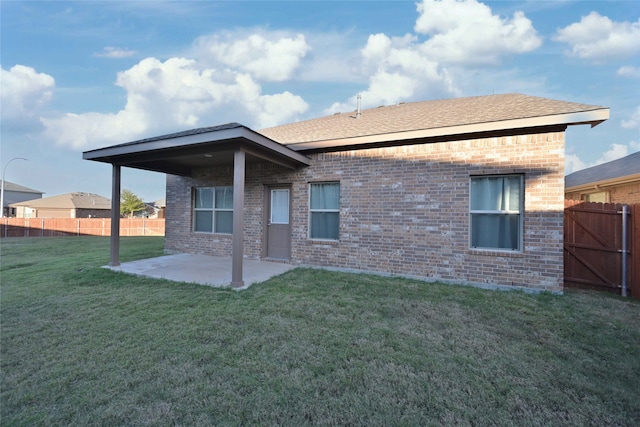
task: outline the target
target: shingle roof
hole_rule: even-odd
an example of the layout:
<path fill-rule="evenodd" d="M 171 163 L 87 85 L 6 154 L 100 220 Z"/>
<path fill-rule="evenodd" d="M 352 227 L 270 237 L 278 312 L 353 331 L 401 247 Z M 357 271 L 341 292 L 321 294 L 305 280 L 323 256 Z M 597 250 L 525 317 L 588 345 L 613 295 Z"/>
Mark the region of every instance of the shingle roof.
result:
<path fill-rule="evenodd" d="M 4 185 L 4 189 L 7 191 L 11 191 L 27 193 L 43 194 L 43 192 L 16 184 L 5 180 Z M 0 186 L 2 182 L 0 178 Z"/>
<path fill-rule="evenodd" d="M 568 175 L 565 178 L 565 187 L 568 188 L 580 186 L 598 182 L 616 179 L 640 174 L 640 151 L 625 157 L 578 171 Z"/>
<path fill-rule="evenodd" d="M 111 200 L 99 195 L 91 193 L 76 192 L 55 196 L 15 203 L 11 206 L 25 206 L 33 208 L 83 209 L 111 209 Z"/>
<path fill-rule="evenodd" d="M 340 139 L 400 132 L 431 129 L 539 117 L 599 110 L 605 107 L 561 101 L 519 94 L 494 95 L 405 103 L 363 110 L 361 115 L 358 119 L 355 112 L 337 114 L 260 130 L 263 135 L 283 144 L 287 144 Z"/>

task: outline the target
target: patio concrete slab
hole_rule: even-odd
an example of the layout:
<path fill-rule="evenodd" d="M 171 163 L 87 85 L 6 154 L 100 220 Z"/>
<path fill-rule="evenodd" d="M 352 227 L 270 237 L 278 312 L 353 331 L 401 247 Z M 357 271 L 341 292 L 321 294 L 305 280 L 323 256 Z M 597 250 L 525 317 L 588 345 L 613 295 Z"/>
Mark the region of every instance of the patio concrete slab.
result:
<path fill-rule="evenodd" d="M 176 254 L 123 263 L 117 267 L 106 267 L 112 270 L 142 276 L 165 279 L 175 281 L 194 283 L 216 287 L 230 287 L 232 262 L 231 257 L 216 257 L 203 255 L 185 254 Z M 265 281 L 273 277 L 284 273 L 294 268 L 293 264 L 243 259 L 243 271 L 244 287 L 239 289 L 246 288 L 253 284 Z"/>

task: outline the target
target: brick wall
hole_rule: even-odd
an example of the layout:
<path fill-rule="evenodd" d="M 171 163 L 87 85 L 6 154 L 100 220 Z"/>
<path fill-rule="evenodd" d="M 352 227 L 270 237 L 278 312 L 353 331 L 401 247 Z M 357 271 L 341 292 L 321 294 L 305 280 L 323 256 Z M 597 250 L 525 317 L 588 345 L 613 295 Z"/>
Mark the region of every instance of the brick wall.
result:
<path fill-rule="evenodd" d="M 606 187 L 599 191 L 606 191 L 609 195 L 609 203 L 630 204 L 640 204 L 640 182 L 636 182 L 634 183 L 624 184 L 611 187 Z M 598 190 L 592 190 L 588 191 L 566 193 L 565 198 L 569 200 L 581 200 L 581 195 L 584 194 L 593 192 Z"/>
<path fill-rule="evenodd" d="M 389 273 L 459 282 L 494 285 L 518 286 L 555 291 L 562 290 L 563 264 L 564 132 L 547 133 L 384 148 L 313 154 L 311 166 L 293 171 L 270 164 L 247 165 L 245 205 L 245 257 L 257 258 L 263 257 L 264 185 L 292 184 L 292 263 Z M 493 252 L 469 248 L 469 184 L 471 175 L 523 173 L 525 177 L 524 249 L 521 253 Z M 192 186 L 232 185 L 233 169 L 228 167 L 197 170 L 191 178 L 168 176 L 166 246 L 168 252 L 188 252 L 230 256 L 231 236 L 191 232 Z M 308 200 L 309 182 L 340 181 L 340 242 L 314 241 L 308 239 Z"/>

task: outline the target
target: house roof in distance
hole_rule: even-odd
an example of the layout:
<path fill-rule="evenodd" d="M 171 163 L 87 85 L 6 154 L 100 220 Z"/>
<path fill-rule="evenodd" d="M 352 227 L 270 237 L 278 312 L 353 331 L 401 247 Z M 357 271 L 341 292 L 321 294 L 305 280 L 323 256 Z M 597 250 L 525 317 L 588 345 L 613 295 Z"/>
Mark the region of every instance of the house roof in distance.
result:
<path fill-rule="evenodd" d="M 362 110 L 360 115 L 356 112 L 342 113 L 260 130 L 262 134 L 295 150 L 316 149 L 408 139 L 426 138 L 496 131 L 510 129 L 559 125 L 590 124 L 594 126 L 609 118 L 609 109 L 605 107 L 556 100 L 520 94 L 493 95 L 406 103 Z"/>
<path fill-rule="evenodd" d="M 640 151 L 625 157 L 571 173 L 565 177 L 565 185 L 566 191 L 573 189 L 577 190 L 583 187 L 594 187 L 597 185 L 610 185 L 620 183 L 623 181 L 631 181 L 640 180 Z"/>
<path fill-rule="evenodd" d="M 43 209 L 104 209 L 106 210 L 111 209 L 111 200 L 97 194 L 81 192 L 74 192 L 55 196 L 14 203 L 10 206 L 24 206 L 32 208 Z"/>
<path fill-rule="evenodd" d="M 21 192 L 25 193 L 44 194 L 44 192 L 26 187 L 18 184 L 13 183 L 9 181 L 5 181 L 4 184 L 4 190 L 7 191 Z M 0 183 L 2 183 L 2 181 L 0 178 Z"/>

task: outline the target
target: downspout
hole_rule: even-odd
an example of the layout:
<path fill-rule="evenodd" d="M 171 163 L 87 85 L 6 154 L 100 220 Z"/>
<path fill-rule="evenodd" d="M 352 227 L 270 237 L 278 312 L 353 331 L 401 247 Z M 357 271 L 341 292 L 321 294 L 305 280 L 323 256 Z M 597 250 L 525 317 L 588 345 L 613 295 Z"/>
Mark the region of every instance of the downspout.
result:
<path fill-rule="evenodd" d="M 627 281 L 627 224 L 628 206 L 623 204 L 622 211 L 622 253 L 621 272 L 622 276 L 621 281 L 622 292 L 622 296 L 626 297 L 628 296 Z"/>

